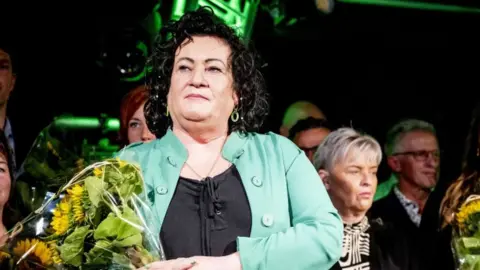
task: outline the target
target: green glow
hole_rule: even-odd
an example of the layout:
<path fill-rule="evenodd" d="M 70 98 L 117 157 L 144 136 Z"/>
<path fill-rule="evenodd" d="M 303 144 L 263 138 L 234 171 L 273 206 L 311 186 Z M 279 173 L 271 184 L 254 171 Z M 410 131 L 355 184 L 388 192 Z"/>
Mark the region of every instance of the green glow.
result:
<path fill-rule="evenodd" d="M 465 7 L 459 6 L 438 4 L 434 3 L 418 2 L 408 1 L 386 0 L 340 0 L 338 1 L 346 3 L 363 4 L 372 5 L 387 6 L 403 8 L 419 9 L 426 10 L 442 11 L 451 12 L 476 13 L 480 13 L 480 8 Z"/>
<path fill-rule="evenodd" d="M 99 118 L 93 117 L 80 117 L 66 116 L 62 116 L 55 119 L 54 124 L 57 128 L 80 129 L 94 129 L 101 128 L 101 122 Z M 120 121 L 115 118 L 106 118 L 104 124 L 104 128 L 108 131 L 118 131 L 120 127 Z"/>
<path fill-rule="evenodd" d="M 122 81 L 131 82 L 135 82 L 139 81 L 145 77 L 146 75 L 147 70 L 146 66 L 145 66 L 141 73 L 133 77 L 127 77 L 121 78 Z M 136 46 L 136 48 L 143 52 L 143 53 L 146 57 L 148 54 L 148 50 L 147 45 L 143 42 L 138 42 Z"/>
<path fill-rule="evenodd" d="M 223 20 L 227 24 L 236 29 L 241 36 L 245 39 L 249 39 L 251 35 L 257 11 L 259 4 L 259 0 L 217 0 L 197 0 L 193 1 L 185 0 L 174 0 L 171 20 L 177 20 L 187 11 L 194 10 L 201 6 L 206 6 L 211 7 L 215 14 Z"/>

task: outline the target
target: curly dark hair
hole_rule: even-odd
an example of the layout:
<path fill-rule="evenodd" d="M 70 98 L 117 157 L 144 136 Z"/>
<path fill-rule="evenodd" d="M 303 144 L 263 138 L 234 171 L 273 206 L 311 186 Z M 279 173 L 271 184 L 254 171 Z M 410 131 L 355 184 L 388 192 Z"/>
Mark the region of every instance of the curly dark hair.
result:
<path fill-rule="evenodd" d="M 265 80 L 260 70 L 261 66 L 260 56 L 246 46 L 232 28 L 220 21 L 209 7 L 202 7 L 195 11 L 186 13 L 177 21 L 171 21 L 163 28 L 160 37 L 168 37 L 164 42 L 157 38 L 148 64 L 151 68 L 147 81 L 151 92 L 145 107 L 145 114 L 148 127 L 158 138 L 163 136 L 172 123 L 170 117 L 167 116 L 167 95 L 169 91 L 176 50 L 187 40 L 191 41 L 194 36 L 211 36 L 224 40 L 231 50 L 230 62 L 233 78 L 233 88 L 239 98 L 237 108 L 240 118 L 237 122 L 229 121 L 229 132 L 237 131 L 242 133 L 259 131 L 268 113 L 269 107 Z"/>

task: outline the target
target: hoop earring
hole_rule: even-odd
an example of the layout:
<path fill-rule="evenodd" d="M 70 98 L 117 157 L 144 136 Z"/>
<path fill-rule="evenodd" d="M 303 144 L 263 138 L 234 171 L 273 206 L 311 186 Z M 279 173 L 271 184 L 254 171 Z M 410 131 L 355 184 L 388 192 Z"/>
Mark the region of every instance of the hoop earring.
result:
<path fill-rule="evenodd" d="M 235 108 L 232 113 L 231 116 L 231 121 L 235 123 L 236 122 L 239 120 L 239 114 L 237 109 Z"/>
<path fill-rule="evenodd" d="M 165 114 L 168 118 L 169 115 L 168 104 L 166 107 L 166 112 Z"/>

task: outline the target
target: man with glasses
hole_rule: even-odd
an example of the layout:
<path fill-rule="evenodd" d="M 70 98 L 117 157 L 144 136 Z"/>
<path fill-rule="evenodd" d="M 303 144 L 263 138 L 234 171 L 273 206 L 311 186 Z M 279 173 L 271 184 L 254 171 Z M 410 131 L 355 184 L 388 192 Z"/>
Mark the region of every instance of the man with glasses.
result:
<path fill-rule="evenodd" d="M 330 124 L 324 119 L 317 119 L 312 117 L 308 117 L 307 119 L 300 120 L 291 128 L 289 133 L 289 137 L 299 148 L 303 150 L 309 159 L 309 160 L 313 162 L 313 156 L 317 149 L 320 144 L 324 139 L 332 130 Z"/>
<path fill-rule="evenodd" d="M 380 192 L 389 193 L 373 204 L 370 214 L 372 218 L 380 217 L 385 221 L 391 222 L 413 235 L 418 233 L 423 210 L 430 193 L 437 183 L 439 171 L 440 155 L 438 142 L 435 129 L 432 124 L 419 120 L 411 119 L 402 121 L 391 128 L 387 134 L 385 149 L 385 153 L 387 157 L 387 162 L 393 173 L 391 178 L 386 182 L 379 186 Z M 380 196 L 376 194 L 377 199 Z"/>

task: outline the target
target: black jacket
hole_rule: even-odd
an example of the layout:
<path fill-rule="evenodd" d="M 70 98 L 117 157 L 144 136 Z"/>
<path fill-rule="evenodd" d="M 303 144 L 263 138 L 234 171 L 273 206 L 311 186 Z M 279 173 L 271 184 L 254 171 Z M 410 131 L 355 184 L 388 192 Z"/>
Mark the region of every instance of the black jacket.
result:
<path fill-rule="evenodd" d="M 414 245 L 404 233 L 400 230 L 395 229 L 392 224 L 385 223 L 380 219 L 373 220 L 370 220 L 370 227 L 367 231 L 370 235 L 370 270 L 418 270 L 422 269 L 418 258 L 418 253 Z M 341 270 L 340 266 L 337 262 L 331 269 L 334 270 Z"/>

